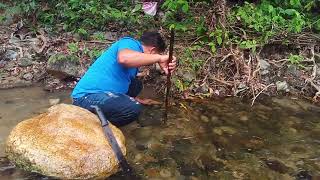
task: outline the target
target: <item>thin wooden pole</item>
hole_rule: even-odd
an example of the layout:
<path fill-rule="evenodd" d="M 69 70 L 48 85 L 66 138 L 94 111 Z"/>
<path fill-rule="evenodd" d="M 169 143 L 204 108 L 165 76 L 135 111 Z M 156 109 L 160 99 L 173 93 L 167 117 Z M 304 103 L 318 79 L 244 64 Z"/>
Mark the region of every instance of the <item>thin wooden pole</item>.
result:
<path fill-rule="evenodd" d="M 168 116 L 168 114 L 169 98 L 171 86 L 171 74 L 170 69 L 167 76 L 166 92 L 165 101 L 165 107 L 164 120 L 164 124 L 168 123 L 167 122 Z M 173 62 L 172 61 L 173 55 L 174 39 L 175 33 L 174 28 L 171 29 L 170 41 L 169 54 L 168 66 L 169 68 L 169 63 Z"/>

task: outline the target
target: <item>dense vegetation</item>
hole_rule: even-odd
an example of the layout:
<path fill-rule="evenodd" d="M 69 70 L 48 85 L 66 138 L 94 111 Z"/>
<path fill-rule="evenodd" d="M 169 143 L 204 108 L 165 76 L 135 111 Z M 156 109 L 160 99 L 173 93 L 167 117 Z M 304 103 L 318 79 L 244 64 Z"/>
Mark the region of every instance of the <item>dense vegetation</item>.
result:
<path fill-rule="evenodd" d="M 193 88 L 207 86 L 206 91 L 211 92 L 216 82 L 233 88 L 233 94 L 238 95 L 239 87 L 245 85 L 253 95 L 265 88 L 266 85 L 258 86 L 262 84 L 259 79 L 254 73 L 257 59 L 260 51 L 265 45 L 274 43 L 288 45 L 298 45 L 297 36 L 304 34 L 309 34 L 306 42 L 314 42 L 320 39 L 317 35 L 320 31 L 320 2 L 315 0 L 264 0 L 253 2 L 232 1 L 218 0 L 213 1 L 205 0 L 165 0 L 161 6 L 161 12 L 155 17 L 144 15 L 141 9 L 142 5 L 131 0 L 118 1 L 112 0 L 65 0 L 53 1 L 31 0 L 16 0 L 0 3 L 0 10 L 5 11 L 0 17 L 0 21 L 6 21 L 9 17 L 21 18 L 29 24 L 31 29 L 37 29 L 37 27 L 43 27 L 52 32 L 72 32 L 79 35 L 84 39 L 88 39 L 95 33 L 94 38 L 103 40 L 103 36 L 94 32 L 117 31 L 127 32 L 133 35 L 139 35 L 143 30 L 152 28 L 163 29 L 162 33 L 166 34 L 167 30 L 174 27 L 178 33 L 178 42 L 189 45 L 178 48 L 180 54 L 182 74 L 187 71 L 197 78 L 175 78 L 175 84 L 180 92 Z M 301 54 L 292 54 L 287 58 L 289 63 L 302 67 L 303 58 Z M 69 48 L 77 52 L 77 43 L 69 44 Z M 92 58 L 99 53 L 95 52 Z M 230 58 L 229 63 L 224 62 Z M 215 66 L 220 68 L 214 70 Z M 250 58 L 254 59 L 248 62 Z"/>

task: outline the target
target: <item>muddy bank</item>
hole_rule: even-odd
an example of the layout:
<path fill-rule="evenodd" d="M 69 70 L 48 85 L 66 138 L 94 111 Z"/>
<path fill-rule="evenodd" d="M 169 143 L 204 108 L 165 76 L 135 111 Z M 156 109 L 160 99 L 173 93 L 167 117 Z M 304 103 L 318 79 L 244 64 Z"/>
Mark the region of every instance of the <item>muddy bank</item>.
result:
<path fill-rule="evenodd" d="M 318 103 L 318 94 L 320 82 L 320 48 L 317 44 L 298 47 L 289 45 L 276 44 L 266 45 L 255 54 L 238 48 L 232 49 L 220 49 L 216 55 L 206 51 L 196 51 L 190 58 L 207 59 L 198 71 L 190 70 L 190 64 L 184 64 L 185 58 L 183 54 L 183 41 L 177 39 L 176 56 L 180 58 L 181 63 L 173 79 L 175 96 L 186 99 L 195 97 L 221 97 L 234 96 L 250 98 L 254 100 L 263 96 L 291 95 L 308 98 Z M 104 40 L 96 40 L 94 35 L 86 40 L 82 39 L 78 35 L 69 33 L 57 34 L 50 34 L 42 29 L 32 33 L 25 25 L 18 28 L 17 24 L 10 27 L 2 27 L 0 31 L 2 44 L 0 48 L 0 89 L 29 86 L 35 83 L 41 83 L 44 89 L 51 91 L 59 89 L 71 89 L 94 61 L 97 56 L 113 42 L 125 34 L 120 32 L 103 32 Z M 154 66 L 141 68 L 142 72 L 140 78 L 147 84 L 158 84 L 155 88 L 160 95 L 164 92 L 165 76 Z M 291 54 L 300 54 L 303 59 L 295 64 L 291 58 L 301 58 Z"/>
<path fill-rule="evenodd" d="M 29 86 L 35 83 L 42 83 L 45 90 L 51 90 L 73 88 L 76 82 L 84 73 L 93 61 L 98 57 L 101 52 L 121 35 L 116 32 L 99 32 L 99 36 L 104 36 L 103 40 L 96 40 L 97 35 L 93 35 L 92 39 L 84 41 L 78 34 L 64 33 L 59 33 L 49 32 L 44 29 L 40 28 L 36 31 L 31 31 L 29 27 L 21 22 L 8 26 L 0 26 L 0 40 L 2 44 L 0 46 L 0 89 Z"/>

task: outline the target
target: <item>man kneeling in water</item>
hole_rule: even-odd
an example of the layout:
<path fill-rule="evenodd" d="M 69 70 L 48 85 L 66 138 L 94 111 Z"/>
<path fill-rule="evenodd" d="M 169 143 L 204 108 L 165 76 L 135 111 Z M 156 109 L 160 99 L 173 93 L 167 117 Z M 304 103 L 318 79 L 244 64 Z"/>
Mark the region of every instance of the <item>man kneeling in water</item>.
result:
<path fill-rule="evenodd" d="M 94 111 L 91 105 L 98 105 L 101 109 L 109 121 L 110 121 L 117 126 L 121 126 L 129 123 L 137 119 L 142 108 L 140 103 L 134 98 L 139 94 L 142 89 L 142 83 L 136 79 L 137 72 L 139 67 L 156 63 L 158 63 L 163 71 L 167 74 L 169 71 L 173 71 L 176 67 L 176 60 L 175 56 L 170 64 L 168 65 L 169 56 L 159 54 L 164 52 L 166 48 L 165 43 L 160 34 L 156 32 L 144 32 L 139 41 L 130 37 L 125 37 L 114 43 L 90 66 L 88 70 L 80 80 L 72 92 L 73 104 L 84 108 L 90 111 Z"/>

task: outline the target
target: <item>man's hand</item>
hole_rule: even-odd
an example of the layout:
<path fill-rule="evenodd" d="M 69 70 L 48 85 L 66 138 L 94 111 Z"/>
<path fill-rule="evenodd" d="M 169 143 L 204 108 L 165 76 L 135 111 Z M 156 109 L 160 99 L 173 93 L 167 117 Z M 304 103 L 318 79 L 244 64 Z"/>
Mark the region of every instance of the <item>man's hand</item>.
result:
<path fill-rule="evenodd" d="M 176 69 L 176 58 L 177 57 L 173 56 L 171 63 L 170 62 L 168 66 L 169 56 L 170 55 L 162 55 L 160 58 L 159 65 L 161 68 L 165 73 L 167 75 L 170 70 L 170 74 L 171 73 Z"/>

